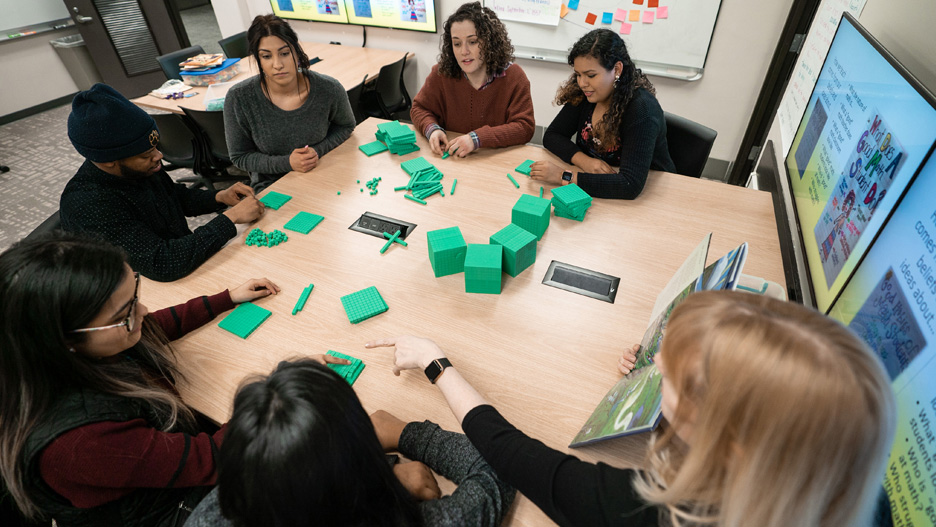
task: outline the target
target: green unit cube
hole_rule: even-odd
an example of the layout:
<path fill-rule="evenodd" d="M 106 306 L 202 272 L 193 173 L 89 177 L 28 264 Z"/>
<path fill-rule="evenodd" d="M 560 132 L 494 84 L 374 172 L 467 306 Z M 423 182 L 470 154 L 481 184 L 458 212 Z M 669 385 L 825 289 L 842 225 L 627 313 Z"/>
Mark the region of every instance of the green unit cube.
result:
<path fill-rule="evenodd" d="M 388 310 L 388 306 L 382 298 L 376 287 L 372 286 L 367 288 L 341 297 L 340 299 L 351 324 L 356 324 L 384 312 Z"/>
<path fill-rule="evenodd" d="M 463 272 L 465 264 L 467 246 L 459 228 L 457 226 L 428 232 L 427 237 L 428 254 L 435 276 L 440 277 Z"/>
<path fill-rule="evenodd" d="M 527 194 L 523 194 L 512 209 L 511 222 L 536 236 L 537 241 L 541 240 L 550 223 L 550 200 Z"/>
<path fill-rule="evenodd" d="M 271 315 L 271 311 L 256 305 L 250 302 L 243 302 L 227 316 L 219 322 L 219 327 L 245 339 Z"/>
<path fill-rule="evenodd" d="M 465 259 L 464 268 L 466 293 L 476 293 L 500 294 L 501 288 L 503 249 L 502 245 L 468 244 Z"/>
<path fill-rule="evenodd" d="M 490 237 L 490 245 L 503 245 L 503 270 L 511 276 L 515 277 L 535 262 L 536 252 L 536 236 L 515 224 L 510 224 Z"/>

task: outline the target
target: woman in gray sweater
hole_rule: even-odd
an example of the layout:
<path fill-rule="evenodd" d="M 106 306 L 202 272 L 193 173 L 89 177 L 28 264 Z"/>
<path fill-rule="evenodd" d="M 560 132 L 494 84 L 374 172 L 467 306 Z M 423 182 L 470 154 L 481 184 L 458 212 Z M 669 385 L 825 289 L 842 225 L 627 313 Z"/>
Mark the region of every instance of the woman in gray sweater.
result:
<path fill-rule="evenodd" d="M 308 57 L 299 45 L 295 32 L 285 21 L 273 15 L 262 15 L 255 18 L 247 32 L 250 51 L 260 68 L 260 74 L 242 82 L 231 88 L 226 97 L 224 108 L 226 141 L 231 159 L 236 166 L 251 173 L 252 186 L 259 191 L 289 171 L 309 172 L 317 166 L 321 157 L 347 139 L 355 128 L 355 121 L 345 88 L 334 78 L 311 71 Z"/>

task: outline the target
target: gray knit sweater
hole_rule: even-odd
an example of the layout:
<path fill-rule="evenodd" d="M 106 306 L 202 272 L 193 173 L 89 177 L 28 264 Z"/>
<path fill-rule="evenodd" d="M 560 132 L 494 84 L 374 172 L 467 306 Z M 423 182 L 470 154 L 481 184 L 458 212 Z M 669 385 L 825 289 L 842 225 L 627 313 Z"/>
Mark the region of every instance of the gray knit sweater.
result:
<path fill-rule="evenodd" d="M 355 126 L 355 119 L 345 90 L 335 78 L 307 70 L 306 75 L 310 83 L 310 91 L 306 101 L 301 107 L 290 111 L 285 111 L 277 107 L 264 95 L 258 75 L 239 83 L 230 89 L 226 96 L 224 106 L 225 135 L 230 157 L 236 166 L 248 172 L 277 178 L 292 170 L 288 157 L 293 150 L 307 145 L 314 148 L 319 155 L 323 156 L 349 138 Z"/>

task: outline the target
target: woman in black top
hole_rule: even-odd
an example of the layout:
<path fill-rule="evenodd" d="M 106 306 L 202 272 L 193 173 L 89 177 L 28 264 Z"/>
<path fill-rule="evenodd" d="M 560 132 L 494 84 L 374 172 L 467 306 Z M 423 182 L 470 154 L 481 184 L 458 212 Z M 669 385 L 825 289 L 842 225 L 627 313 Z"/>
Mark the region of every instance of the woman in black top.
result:
<path fill-rule="evenodd" d="M 691 525 L 781 527 L 855 526 L 869 524 L 895 430 L 896 408 L 889 381 L 878 357 L 843 325 L 803 306 L 749 293 L 709 291 L 694 293 L 676 307 L 669 320 L 660 351 L 652 358 L 662 377 L 662 414 L 668 424 L 651 438 L 647 471 L 640 472 L 584 462 L 529 437 L 512 426 L 452 367 L 434 364 L 445 355 L 431 340 L 408 336 L 369 342 L 366 347 L 395 346 L 394 372 L 421 367 L 431 374 L 464 431 L 495 471 L 560 525 L 603 526 Z"/>
<path fill-rule="evenodd" d="M 589 32 L 577 41 L 569 53 L 568 62 L 574 73 L 558 90 L 555 103 L 564 106 L 544 133 L 544 146 L 566 163 L 574 165 L 574 169 L 564 174 L 562 168 L 547 161 L 535 162 L 530 169 L 533 179 L 557 185 L 575 183 L 595 198 L 634 199 L 641 193 L 649 170 L 676 171 L 667 146 L 664 114 L 655 96 L 655 89 L 645 75 L 634 65 L 620 36 L 608 29 L 598 29 Z"/>

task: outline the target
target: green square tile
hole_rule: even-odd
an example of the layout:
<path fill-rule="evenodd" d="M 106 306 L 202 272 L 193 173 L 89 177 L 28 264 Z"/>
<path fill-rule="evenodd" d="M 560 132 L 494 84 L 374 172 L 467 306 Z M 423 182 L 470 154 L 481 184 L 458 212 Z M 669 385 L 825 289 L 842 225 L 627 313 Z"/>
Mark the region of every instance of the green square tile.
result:
<path fill-rule="evenodd" d="M 388 148 L 385 144 L 378 140 L 367 144 L 361 145 L 358 148 L 369 157 L 378 153 L 380 153 L 388 150 Z"/>
<path fill-rule="evenodd" d="M 511 276 L 515 277 L 535 262 L 536 250 L 536 236 L 520 227 L 514 224 L 510 224 L 490 237 L 490 244 L 503 245 L 503 270 Z"/>
<path fill-rule="evenodd" d="M 250 302 L 245 302 L 238 305 L 232 312 L 219 322 L 219 327 L 245 339 L 271 315 L 271 311 L 256 305 Z"/>
<path fill-rule="evenodd" d="M 515 171 L 526 176 L 530 176 L 530 170 L 531 172 L 530 166 L 535 162 L 532 160 L 527 160 L 517 167 L 516 167 Z"/>
<path fill-rule="evenodd" d="M 388 306 L 382 298 L 376 287 L 372 286 L 361 290 L 341 297 L 340 299 L 351 324 L 356 324 L 384 312 L 388 310 Z"/>
<path fill-rule="evenodd" d="M 310 213 L 302 211 L 304 212 L 300 212 L 284 225 L 284 228 L 305 234 L 307 234 L 319 224 L 324 218 L 323 216 Z"/>
<path fill-rule="evenodd" d="M 463 272 L 466 254 L 467 246 L 459 228 L 456 226 L 427 232 L 427 245 L 430 262 L 436 277 L 446 276 Z"/>
<path fill-rule="evenodd" d="M 499 294 L 501 290 L 503 247 L 499 245 L 475 244 L 468 244 L 465 259 L 465 285 L 467 293 L 476 293 Z"/>
<path fill-rule="evenodd" d="M 523 194 L 512 209 L 511 222 L 534 234 L 538 240 L 541 240 L 543 235 L 549 226 L 550 218 L 550 200 L 527 194 Z"/>
<path fill-rule="evenodd" d="M 277 210 L 292 198 L 292 196 L 287 195 L 273 191 L 268 191 L 259 201 L 267 207 Z"/>
<path fill-rule="evenodd" d="M 341 376 L 352 386 L 366 365 L 364 365 L 363 360 L 330 350 L 326 354 L 352 361 L 351 364 L 347 365 L 335 364 L 328 364 L 329 367 Z"/>

